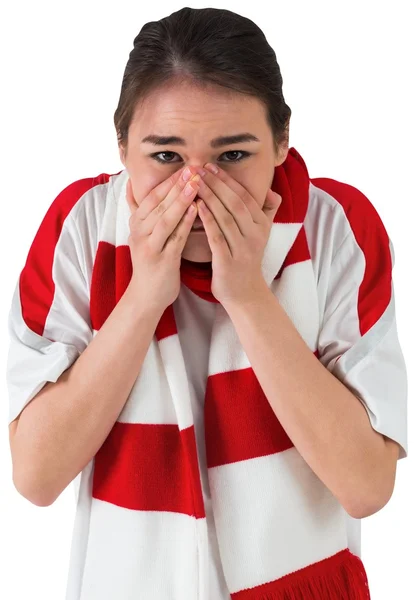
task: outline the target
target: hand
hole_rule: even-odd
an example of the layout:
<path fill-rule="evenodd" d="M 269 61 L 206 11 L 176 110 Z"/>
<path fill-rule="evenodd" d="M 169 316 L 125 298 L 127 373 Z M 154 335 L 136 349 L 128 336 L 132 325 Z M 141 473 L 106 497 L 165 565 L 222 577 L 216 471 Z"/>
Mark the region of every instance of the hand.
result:
<path fill-rule="evenodd" d="M 205 165 L 206 175 L 200 179 L 198 195 L 205 202 L 197 201 L 199 215 L 203 223 L 212 255 L 212 293 L 221 304 L 250 301 L 255 298 L 259 290 L 265 289 L 267 285 L 263 277 L 261 267 L 265 248 L 268 241 L 274 217 L 282 201 L 282 196 L 268 189 L 262 209 L 258 203 L 244 187 L 233 179 L 229 174 L 220 169 L 216 175 L 209 171 L 209 167 Z"/>
<path fill-rule="evenodd" d="M 130 285 L 145 304 L 161 311 L 174 302 L 180 292 L 180 268 L 182 252 L 197 214 L 196 206 L 191 214 L 188 212 L 198 191 L 198 185 L 194 179 L 196 175 L 192 172 L 192 192 L 189 196 L 184 193 L 186 183 L 181 176 L 184 169 L 181 169 L 151 190 L 139 203 L 134 196 L 130 178 L 126 182 L 126 197 L 131 213 L 129 221 L 130 234 L 128 239 L 133 269 Z"/>

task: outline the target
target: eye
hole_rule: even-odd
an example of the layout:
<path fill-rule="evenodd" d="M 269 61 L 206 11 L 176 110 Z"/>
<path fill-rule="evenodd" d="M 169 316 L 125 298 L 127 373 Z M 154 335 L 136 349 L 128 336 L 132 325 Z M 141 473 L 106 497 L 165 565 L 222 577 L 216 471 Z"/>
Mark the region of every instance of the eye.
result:
<path fill-rule="evenodd" d="M 226 160 L 221 162 L 233 164 L 239 162 L 248 157 L 253 153 L 245 151 L 234 150 L 223 153 L 224 155 L 241 154 L 242 156 L 233 160 Z M 159 159 L 159 155 L 175 155 L 180 156 L 176 153 L 171 151 L 165 151 L 151 154 L 150 157 L 162 164 L 174 164 L 180 161 L 164 160 L 160 158 Z"/>
<path fill-rule="evenodd" d="M 229 151 L 224 153 L 224 155 L 240 154 L 243 155 L 238 158 L 235 158 L 235 160 L 225 161 L 222 162 L 226 162 L 235 163 L 239 162 L 245 158 L 246 158 L 252 154 L 250 153 L 245 151 L 233 150 L 234 151 Z"/>

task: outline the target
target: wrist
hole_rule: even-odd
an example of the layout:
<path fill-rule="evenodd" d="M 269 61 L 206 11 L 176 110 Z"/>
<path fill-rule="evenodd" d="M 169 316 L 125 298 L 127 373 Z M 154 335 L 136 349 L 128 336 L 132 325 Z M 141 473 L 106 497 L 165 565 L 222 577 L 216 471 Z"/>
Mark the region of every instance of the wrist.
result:
<path fill-rule="evenodd" d="M 131 279 L 124 293 L 123 298 L 124 303 L 132 307 L 136 314 L 142 314 L 144 313 L 150 317 L 157 317 L 160 319 L 165 309 L 146 296 L 143 292 L 142 287 L 137 285 L 135 281 Z"/>

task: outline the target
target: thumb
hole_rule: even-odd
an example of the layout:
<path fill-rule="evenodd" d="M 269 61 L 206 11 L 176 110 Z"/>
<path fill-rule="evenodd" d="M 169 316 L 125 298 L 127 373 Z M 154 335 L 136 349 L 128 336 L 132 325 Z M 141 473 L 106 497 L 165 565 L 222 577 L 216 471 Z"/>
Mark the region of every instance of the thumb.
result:
<path fill-rule="evenodd" d="M 274 192 L 270 189 L 268 189 L 263 207 L 263 212 L 271 218 L 273 218 L 278 210 L 282 202 L 282 198 L 280 194 Z"/>

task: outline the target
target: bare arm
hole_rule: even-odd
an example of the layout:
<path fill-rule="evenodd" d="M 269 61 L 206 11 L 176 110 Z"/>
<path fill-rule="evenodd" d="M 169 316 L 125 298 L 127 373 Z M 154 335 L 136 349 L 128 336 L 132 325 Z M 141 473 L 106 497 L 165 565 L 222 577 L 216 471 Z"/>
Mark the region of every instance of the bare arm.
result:
<path fill-rule="evenodd" d="M 19 493 L 35 504 L 41 506 L 50 505 L 89 462 L 101 447 L 121 412 L 139 373 L 162 312 L 159 308 L 144 307 L 132 282 L 95 337 L 71 367 L 65 371 L 55 383 L 48 383 L 22 411 L 19 418 L 10 424 L 10 443 L 13 467 L 13 482 Z"/>

